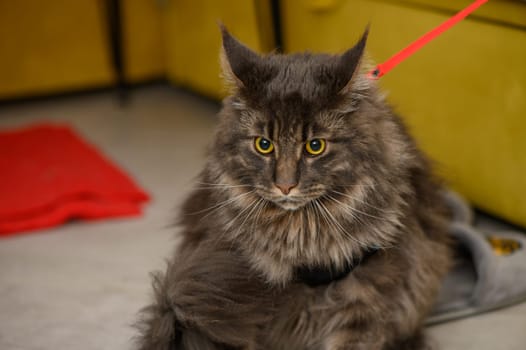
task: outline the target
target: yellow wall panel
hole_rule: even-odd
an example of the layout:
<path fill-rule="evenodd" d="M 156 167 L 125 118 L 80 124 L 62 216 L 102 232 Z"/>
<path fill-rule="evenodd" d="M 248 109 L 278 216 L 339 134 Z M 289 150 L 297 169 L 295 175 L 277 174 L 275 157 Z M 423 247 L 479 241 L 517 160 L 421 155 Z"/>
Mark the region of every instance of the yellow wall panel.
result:
<path fill-rule="evenodd" d="M 107 10 L 105 0 L 77 0 L 73 1 L 61 0 L 18 0 L 18 1 L 0 1 L 0 99 L 53 93 L 111 85 L 114 81 L 108 26 Z M 129 82 L 133 83 L 164 76 L 164 57 L 162 39 L 162 18 L 158 2 L 150 0 L 127 0 L 121 2 L 122 8 L 121 18 L 125 77 Z"/>
<path fill-rule="evenodd" d="M 68 90 L 109 84 L 113 79 L 106 39 L 105 27 L 102 16 L 103 12 L 102 2 L 94 0 L 46 0 L 19 0 L 15 1 L 0 1 L 0 98 L 4 99 L 24 95 L 46 94 Z"/>

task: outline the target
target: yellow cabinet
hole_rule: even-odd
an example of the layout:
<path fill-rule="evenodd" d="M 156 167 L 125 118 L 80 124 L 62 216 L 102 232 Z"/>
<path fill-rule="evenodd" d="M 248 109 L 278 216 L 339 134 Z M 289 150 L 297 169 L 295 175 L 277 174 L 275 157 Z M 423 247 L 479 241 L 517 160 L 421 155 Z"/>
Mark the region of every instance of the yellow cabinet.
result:
<path fill-rule="evenodd" d="M 101 14 L 100 2 L 90 0 L 52 0 L 48 1 L 32 0 L 0 1 L 0 98 L 4 99 L 26 95 L 35 95 L 109 84 L 113 80 L 109 52 L 105 41 L 106 29 Z"/>
<path fill-rule="evenodd" d="M 111 85 L 115 79 L 112 64 L 105 4 L 105 0 L 18 0 L 16 1 L 0 1 L 0 99 L 55 93 Z M 161 40 L 161 14 L 156 2 L 151 0 L 122 0 L 123 52 L 125 60 L 125 74 L 128 81 L 135 82 L 162 76 L 164 68 Z"/>
<path fill-rule="evenodd" d="M 449 184 L 469 198 L 476 206 L 522 225 L 526 224 L 526 4 L 518 1 L 490 1 L 473 17 L 462 22 L 441 36 L 382 78 L 379 82 L 389 94 L 389 99 L 403 116 L 419 143 L 436 162 L 438 172 L 445 176 Z M 427 0 L 391 1 L 342 0 L 282 0 L 284 43 L 285 49 L 290 52 L 307 50 L 316 51 L 341 52 L 352 45 L 362 32 L 367 23 L 371 24 L 368 47 L 371 58 L 378 62 L 382 62 L 424 33 L 439 24 L 470 1 L 447 1 L 437 3 Z"/>

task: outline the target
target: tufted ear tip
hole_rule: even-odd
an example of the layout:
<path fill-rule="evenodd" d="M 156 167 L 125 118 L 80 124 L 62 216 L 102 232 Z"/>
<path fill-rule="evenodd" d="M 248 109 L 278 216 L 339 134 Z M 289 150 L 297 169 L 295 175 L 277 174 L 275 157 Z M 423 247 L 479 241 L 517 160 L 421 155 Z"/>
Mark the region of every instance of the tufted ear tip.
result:
<path fill-rule="evenodd" d="M 343 89 L 351 83 L 357 72 L 364 54 L 368 36 L 369 34 L 370 24 L 368 24 L 365 29 L 361 37 L 355 45 L 340 56 L 339 61 L 338 67 L 339 73 L 342 78 L 340 88 Z"/>
<path fill-rule="evenodd" d="M 229 41 L 233 38 L 232 37 L 228 30 L 222 21 L 218 20 L 217 23 L 219 29 L 221 34 L 223 46 L 225 45 L 225 42 Z"/>
<path fill-rule="evenodd" d="M 360 52 L 360 56 L 361 54 L 362 56 L 365 49 L 369 34 L 370 28 L 370 23 L 368 23 L 361 37 L 355 46 L 355 47 L 359 48 Z"/>
<path fill-rule="evenodd" d="M 353 68 L 353 71 L 349 72 L 352 74 L 357 67 L 365 51 L 365 47 L 368 39 L 370 25 L 368 24 L 363 33 L 361 37 L 355 45 L 344 53 L 341 57 L 341 62 L 342 66 L 349 68 Z"/>
<path fill-rule="evenodd" d="M 256 74 L 257 68 L 260 63 L 260 56 L 237 40 L 237 39 L 230 34 L 226 27 L 222 22 L 218 22 L 218 25 L 221 32 L 222 40 L 222 51 L 220 56 L 223 75 L 228 83 L 235 86 L 240 87 L 248 85 L 250 80 L 254 78 L 253 75 Z"/>

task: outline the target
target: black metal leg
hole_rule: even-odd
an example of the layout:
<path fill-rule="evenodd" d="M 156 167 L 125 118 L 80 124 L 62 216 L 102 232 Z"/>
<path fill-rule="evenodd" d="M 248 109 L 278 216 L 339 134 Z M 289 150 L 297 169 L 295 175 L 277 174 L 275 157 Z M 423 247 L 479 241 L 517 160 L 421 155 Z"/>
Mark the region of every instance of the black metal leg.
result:
<path fill-rule="evenodd" d="M 110 40 L 112 59 L 112 64 L 116 78 L 116 87 L 120 103 L 123 105 L 127 102 L 129 95 L 128 86 L 124 74 L 124 67 L 123 44 L 122 40 L 123 36 L 122 29 L 122 5 L 120 0 L 109 0 L 105 1 L 107 8 L 107 14 L 108 28 Z"/>
<path fill-rule="evenodd" d="M 281 5 L 279 0 L 271 0 L 270 4 L 271 6 L 271 10 L 273 26 L 274 36 L 274 42 L 276 46 L 276 52 L 284 52 L 282 32 L 282 23 L 281 10 L 280 5 Z"/>

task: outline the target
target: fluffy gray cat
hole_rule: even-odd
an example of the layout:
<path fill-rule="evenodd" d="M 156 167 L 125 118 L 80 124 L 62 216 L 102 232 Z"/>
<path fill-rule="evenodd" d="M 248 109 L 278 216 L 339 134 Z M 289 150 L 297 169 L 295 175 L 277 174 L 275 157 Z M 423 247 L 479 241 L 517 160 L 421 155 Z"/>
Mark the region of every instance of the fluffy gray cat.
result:
<path fill-rule="evenodd" d="M 222 27 L 223 44 L 222 63 L 224 76 L 231 87 L 231 95 L 225 99 L 207 163 L 194 190 L 185 202 L 180 218 L 182 241 L 166 272 L 154 276 L 155 301 L 142 311 L 138 349 L 174 349 L 195 350 L 218 349 L 326 350 L 361 349 L 423 349 L 429 347 L 421 332 L 422 324 L 434 301 L 441 279 L 449 268 L 450 256 L 446 228 L 449 215 L 441 196 L 442 186 L 431 173 L 430 162 L 418 149 L 399 118 L 384 100 L 375 83 L 367 78 L 360 66 L 367 38 L 367 30 L 356 45 L 341 55 L 281 54 L 259 55 L 240 43 Z"/>

